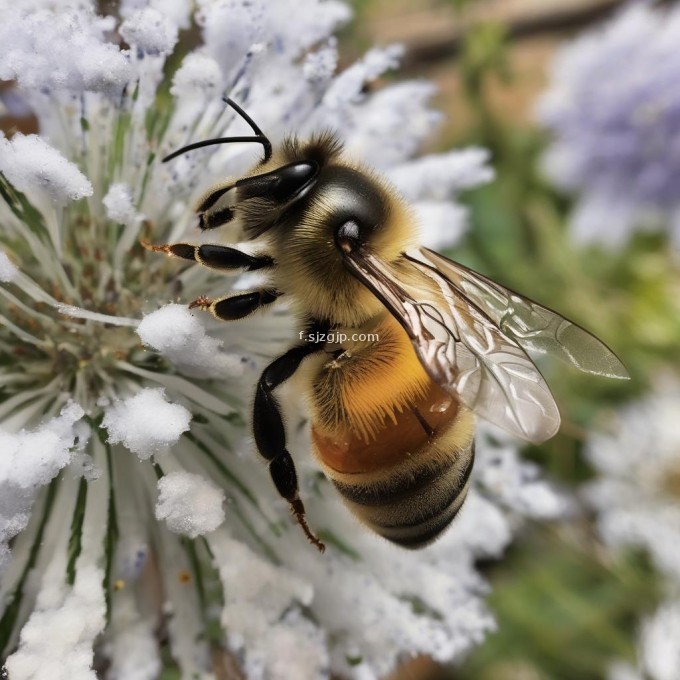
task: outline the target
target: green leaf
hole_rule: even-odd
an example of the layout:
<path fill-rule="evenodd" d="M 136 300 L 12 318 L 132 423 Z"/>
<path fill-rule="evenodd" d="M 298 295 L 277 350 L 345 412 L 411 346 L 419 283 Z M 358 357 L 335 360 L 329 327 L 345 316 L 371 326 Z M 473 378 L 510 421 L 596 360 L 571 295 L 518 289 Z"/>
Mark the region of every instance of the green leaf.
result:
<path fill-rule="evenodd" d="M 44 223 L 42 214 L 33 206 L 24 193 L 15 188 L 2 172 L 0 172 L 0 194 L 14 215 L 32 231 L 37 237 L 46 242 L 49 240 L 49 235 L 46 227 Z"/>

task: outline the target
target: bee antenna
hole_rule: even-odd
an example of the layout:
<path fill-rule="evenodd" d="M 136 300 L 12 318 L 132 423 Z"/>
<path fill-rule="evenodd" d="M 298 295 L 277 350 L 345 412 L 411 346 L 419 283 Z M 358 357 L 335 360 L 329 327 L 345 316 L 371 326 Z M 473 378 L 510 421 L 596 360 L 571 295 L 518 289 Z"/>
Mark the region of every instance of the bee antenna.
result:
<path fill-rule="evenodd" d="M 266 162 L 271 158 L 273 151 L 272 145 L 270 141 L 247 113 L 237 104 L 231 99 L 227 97 L 223 97 L 223 101 L 234 109 L 238 115 L 246 121 L 256 135 L 254 136 L 239 136 L 216 138 L 193 143 L 185 146 L 164 157 L 161 161 L 164 163 L 176 157 L 192 150 L 212 145 L 227 143 L 248 142 L 261 143 L 264 149 L 264 156 L 262 162 Z"/>
<path fill-rule="evenodd" d="M 264 155 L 263 162 L 267 162 L 271 158 L 273 149 L 270 141 L 254 121 L 235 101 L 226 96 L 221 99 L 225 102 L 224 103 L 233 108 L 244 120 L 251 128 L 255 134 L 260 138 L 264 148 Z"/>

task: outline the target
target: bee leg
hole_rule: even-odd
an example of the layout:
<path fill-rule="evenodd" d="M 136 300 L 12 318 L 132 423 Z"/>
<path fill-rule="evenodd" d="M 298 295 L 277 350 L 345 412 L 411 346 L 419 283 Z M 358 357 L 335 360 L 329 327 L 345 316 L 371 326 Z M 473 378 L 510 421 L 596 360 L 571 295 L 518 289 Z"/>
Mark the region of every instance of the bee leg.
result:
<path fill-rule="evenodd" d="M 261 456 L 269 462 L 270 475 L 280 495 L 287 500 L 295 517 L 311 543 L 315 545 L 322 553 L 325 549 L 325 545 L 311 530 L 306 522 L 304 505 L 299 496 L 298 481 L 294 462 L 286 447 L 286 438 L 285 429 L 278 402 L 273 394 L 273 390 L 293 375 L 305 357 L 322 349 L 323 343 L 311 344 L 293 347 L 270 364 L 264 371 L 258 383 L 255 397 L 253 415 L 253 432 L 257 448 Z"/>
<path fill-rule="evenodd" d="M 242 270 L 251 271 L 274 266 L 274 261 L 269 255 L 250 255 L 232 247 L 210 244 L 203 244 L 198 246 L 186 243 L 178 243 L 155 245 L 142 241 L 142 246 L 148 250 L 165 253 L 169 255 L 196 262 L 211 268 L 225 270 Z"/>
<path fill-rule="evenodd" d="M 281 292 L 271 289 L 265 289 L 256 291 L 218 298 L 214 300 L 201 296 L 189 304 L 189 308 L 199 308 L 210 313 L 220 320 L 231 321 L 245 318 L 260 308 L 269 305 L 281 296 Z"/>

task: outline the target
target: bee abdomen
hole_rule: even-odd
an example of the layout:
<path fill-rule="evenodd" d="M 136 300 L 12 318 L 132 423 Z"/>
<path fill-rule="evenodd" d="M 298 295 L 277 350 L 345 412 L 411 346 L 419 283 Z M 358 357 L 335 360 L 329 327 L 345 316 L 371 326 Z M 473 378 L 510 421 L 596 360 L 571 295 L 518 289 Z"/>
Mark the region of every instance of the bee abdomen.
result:
<path fill-rule="evenodd" d="M 466 497 L 474 459 L 474 441 L 469 447 L 436 468 L 426 464 L 418 468 L 412 469 L 407 476 L 400 474 L 375 482 L 354 484 L 334 479 L 333 483 L 349 507 L 360 519 L 377 533 L 392 542 L 409 549 L 421 548 L 433 541 L 445 530 L 457 515 Z"/>

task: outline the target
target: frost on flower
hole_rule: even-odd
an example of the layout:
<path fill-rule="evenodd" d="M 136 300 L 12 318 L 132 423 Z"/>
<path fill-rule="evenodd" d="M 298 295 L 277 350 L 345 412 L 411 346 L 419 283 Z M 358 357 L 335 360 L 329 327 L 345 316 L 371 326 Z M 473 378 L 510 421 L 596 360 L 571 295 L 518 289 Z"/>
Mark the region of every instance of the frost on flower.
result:
<path fill-rule="evenodd" d="M 132 75 L 129 61 L 116 46 L 105 40 L 105 33 L 114 26 L 112 17 L 97 17 L 87 2 L 71 4 L 84 7 L 79 11 L 68 10 L 57 12 L 49 8 L 50 3 L 36 3 L 32 11 L 22 3 L 9 3 L 2 7 L 3 20 L 0 24 L 0 44 L 4 45 L 0 59 L 0 79 L 18 81 L 28 93 L 71 92 L 77 93 L 88 90 L 110 93 L 119 93 Z"/>
<path fill-rule="evenodd" d="M 240 375 L 243 369 L 241 357 L 222 351 L 222 341 L 207 334 L 205 328 L 193 314 L 184 305 L 169 304 L 145 316 L 137 328 L 137 332 L 143 343 L 159 352 L 168 359 L 182 372 L 196 378 L 225 378 L 229 376 Z"/>
<path fill-rule="evenodd" d="M 199 94 L 211 97 L 218 97 L 221 83 L 223 82 L 223 75 L 219 64 L 209 56 L 199 53 L 191 53 L 185 57 L 174 76 L 171 90 L 171 94 L 177 97 L 190 97 Z"/>
<path fill-rule="evenodd" d="M 171 531 L 189 536 L 193 538 L 213 531 L 223 522 L 225 517 L 223 507 L 224 491 L 199 475 L 179 471 L 166 474 L 158 483 L 158 498 L 155 510 L 156 518 L 165 521 Z"/>
<path fill-rule="evenodd" d="M 605 541 L 614 546 L 632 546 L 646 548 L 657 567 L 680 585 L 680 433 L 677 422 L 680 411 L 680 388 L 676 383 L 667 381 L 661 384 L 655 392 L 619 412 L 610 432 L 594 433 L 587 444 L 588 457 L 600 476 L 585 489 L 588 500 L 598 512 L 598 525 Z"/>
<path fill-rule="evenodd" d="M 9 283 L 16 277 L 18 270 L 4 251 L 0 251 L 0 282 L 5 283 Z"/>
<path fill-rule="evenodd" d="M 118 18 L 98 16 L 87 0 L 60 3 L 37 0 L 4 9 L 0 35 L 0 78 L 17 80 L 22 98 L 38 117 L 41 135 L 0 138 L 0 503 L 0 651 L 12 680 L 95 678 L 94 666 L 110 680 L 153 680 L 169 657 L 184 677 L 222 678 L 227 654 L 250 678 L 383 678 L 405 657 L 426 653 L 442 662 L 456 661 L 495 625 L 482 600 L 488 588 L 474 566 L 477 559 L 501 556 L 522 516 L 553 516 L 560 502 L 518 458 L 514 445 L 480 438 L 473 488 L 458 521 L 437 545 L 413 554 L 388 544 L 359 527 L 312 463 L 302 417 L 286 397 L 287 424 L 308 512 L 329 546 L 323 559 L 309 546 L 276 492 L 244 426 L 255 386 L 254 368 L 272 360 L 290 344 L 294 321 L 284 305 L 233 324 L 219 323 L 187 305 L 201 296 L 216 298 L 253 285 L 246 276 L 229 276 L 145 249 L 140 243 L 203 242 L 193 208 L 211 184 L 249 171 L 261 150 L 250 145 L 211 146 L 162 164 L 161 157 L 194 140 L 248 134 L 245 124 L 221 99 L 224 94 L 241 103 L 276 145 L 292 132 L 304 137 L 332 126 L 352 155 L 386 174 L 412 201 L 429 245 L 450 245 L 465 228 L 466 214 L 455 199 L 460 192 L 491 179 L 486 152 L 477 149 L 416 158 L 440 117 L 428 107 L 432 85 L 407 81 L 370 91 L 366 84 L 399 65 L 399 48 L 375 49 L 340 73 L 333 30 L 350 18 L 349 6 L 334 0 L 198 0 L 123 0 Z M 199 25 L 203 43 L 181 58 L 173 53 L 180 28 Z M 237 238 L 227 227 L 209 238 L 230 244 Z"/>
<path fill-rule="evenodd" d="M 45 423 L 40 427 L 29 431 L 23 430 L 13 433 L 0 426 L 0 573 L 2 572 L 3 562 L 2 556 L 6 549 L 7 543 L 26 527 L 30 518 L 30 512 L 37 492 L 50 483 L 69 462 L 72 450 L 77 446 L 78 438 L 74 425 L 83 415 L 82 409 L 73 403 L 64 407 L 59 415 Z"/>
<path fill-rule="evenodd" d="M 114 403 L 106 409 L 101 425 L 108 431 L 110 443 L 121 443 L 142 459 L 146 459 L 168 446 L 177 442 L 182 433 L 189 429 L 191 414 L 186 408 L 178 404 L 168 403 L 162 388 L 146 388 L 132 396 Z"/>
<path fill-rule="evenodd" d="M 578 240 L 599 242 L 615 247 L 622 246 L 635 228 L 664 226 L 669 229 L 676 244 L 680 244 L 680 196 L 677 191 L 677 178 L 680 171 L 680 158 L 676 141 L 680 134 L 680 91 L 677 86 L 680 75 L 680 58 L 677 47 L 680 37 L 680 6 L 656 9 L 649 3 L 630 3 L 610 22 L 588 32 L 563 49 L 553 64 L 550 87 L 539 103 L 538 116 L 554 137 L 545 158 L 545 171 L 559 185 L 579 196 L 572 222 L 574 235 Z"/>
<path fill-rule="evenodd" d="M 92 669 L 94 640 L 104 627 L 105 615 L 104 596 L 101 587 L 103 573 L 98 569 L 89 567 L 80 570 L 73 588 L 65 595 L 62 584 L 54 583 L 41 591 L 34 610 L 22 631 L 18 650 L 8 658 L 6 666 L 11 680 L 37 680 L 48 677 L 52 680 L 95 680 L 96 676 Z"/>
<path fill-rule="evenodd" d="M 102 200 L 108 218 L 112 221 L 128 225 L 134 223 L 142 218 L 135 209 L 133 202 L 131 188 L 123 183 L 118 183 L 110 186 L 109 190 Z"/>
<path fill-rule="evenodd" d="M 19 132 L 10 140 L 0 137 L 0 171 L 13 186 L 23 192 L 44 193 L 55 203 L 65 203 L 70 200 L 76 200 L 92 194 L 93 190 L 91 183 L 82 173 L 75 164 L 71 162 L 37 135 L 24 136 Z"/>
<path fill-rule="evenodd" d="M 154 620 L 142 617 L 136 609 L 131 597 L 120 601 L 111 624 L 111 634 L 112 640 L 109 644 L 107 655 L 113 661 L 108 673 L 109 680 L 156 680 L 160 675 L 162 667 L 158 652 L 158 646 L 154 629 Z"/>
<path fill-rule="evenodd" d="M 135 12 L 123 22 L 120 28 L 120 34 L 123 39 L 141 52 L 150 55 L 170 55 L 177 41 L 178 34 L 177 27 L 170 19 L 165 18 L 162 12 L 152 8 L 145 8 Z"/>

